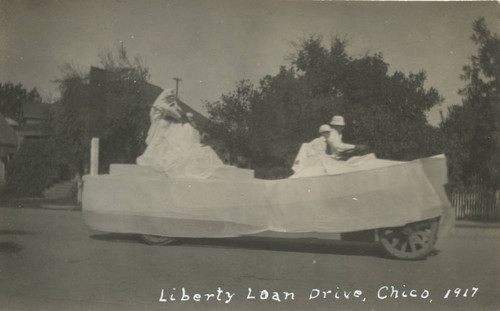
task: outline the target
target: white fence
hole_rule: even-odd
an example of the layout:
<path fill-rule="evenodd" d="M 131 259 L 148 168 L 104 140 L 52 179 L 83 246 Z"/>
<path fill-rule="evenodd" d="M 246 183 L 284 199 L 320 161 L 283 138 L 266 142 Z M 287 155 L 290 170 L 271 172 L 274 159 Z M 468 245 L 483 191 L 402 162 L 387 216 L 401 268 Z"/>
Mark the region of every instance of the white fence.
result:
<path fill-rule="evenodd" d="M 455 208 L 456 214 L 456 219 L 465 219 L 488 220 L 500 220 L 500 189 L 494 192 L 480 189 L 476 190 L 453 191 L 452 195 L 452 203 Z"/>

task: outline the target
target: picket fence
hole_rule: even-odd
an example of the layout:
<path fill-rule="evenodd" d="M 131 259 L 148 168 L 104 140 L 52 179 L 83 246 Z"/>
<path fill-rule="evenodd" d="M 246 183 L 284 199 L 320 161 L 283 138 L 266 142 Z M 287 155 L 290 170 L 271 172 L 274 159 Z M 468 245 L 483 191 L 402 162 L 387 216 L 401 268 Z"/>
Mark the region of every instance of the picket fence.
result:
<path fill-rule="evenodd" d="M 500 190 L 495 191 L 495 192 L 483 190 L 466 190 L 462 191 L 452 191 L 452 204 L 455 208 L 456 219 L 488 220 L 500 220 Z"/>

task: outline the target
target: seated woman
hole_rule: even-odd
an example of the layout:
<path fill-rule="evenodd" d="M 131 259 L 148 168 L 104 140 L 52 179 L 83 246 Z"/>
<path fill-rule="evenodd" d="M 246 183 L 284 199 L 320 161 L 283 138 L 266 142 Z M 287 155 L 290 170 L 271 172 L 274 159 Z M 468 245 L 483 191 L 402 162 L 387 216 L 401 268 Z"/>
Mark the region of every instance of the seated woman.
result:
<path fill-rule="evenodd" d="M 373 153 L 368 154 L 361 156 L 355 156 L 347 158 L 345 154 L 350 151 L 355 151 L 364 147 L 342 143 L 342 131 L 345 124 L 342 117 L 336 116 L 331 121 L 332 128 L 328 125 L 322 125 L 319 131 L 321 136 L 308 143 L 302 144 L 293 166 L 292 169 L 295 173 L 289 178 L 309 177 L 327 175 L 334 175 L 361 170 L 365 170 L 388 166 L 400 163 L 401 162 L 377 159 Z"/>
<path fill-rule="evenodd" d="M 331 129 L 329 125 L 324 124 L 320 126 L 319 131 L 320 136 L 316 138 L 308 143 L 303 143 L 295 159 L 292 169 L 295 173 L 294 176 L 302 172 L 307 169 L 307 174 L 312 174 L 312 176 L 322 175 L 327 173 L 327 164 L 326 162 L 330 160 L 330 156 L 327 155 L 327 141 L 330 135 Z"/>
<path fill-rule="evenodd" d="M 171 89 L 165 89 L 154 102 L 150 112 L 151 124 L 146 141 L 147 147 L 145 151 L 137 160 L 137 165 L 150 166 L 157 170 L 165 172 L 169 177 L 176 178 L 207 178 L 211 176 L 218 167 L 223 166 L 223 162 L 219 158 L 215 152 L 208 146 L 203 146 L 200 142 L 200 136 L 197 130 L 188 122 L 183 122 L 182 110 L 178 105 L 175 98 L 175 92 Z"/>

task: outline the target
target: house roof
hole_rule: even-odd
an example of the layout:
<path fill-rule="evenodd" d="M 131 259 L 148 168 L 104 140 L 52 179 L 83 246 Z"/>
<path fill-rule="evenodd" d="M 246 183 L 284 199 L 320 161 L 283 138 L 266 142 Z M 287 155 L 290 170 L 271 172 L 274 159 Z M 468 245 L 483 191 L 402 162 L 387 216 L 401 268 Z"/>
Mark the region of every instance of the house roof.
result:
<path fill-rule="evenodd" d="M 119 107 L 114 104 L 103 87 L 108 79 L 108 72 L 104 69 L 91 66 L 90 75 L 90 90 L 91 96 L 90 105 L 96 108 L 98 114 L 112 115 L 115 110 Z M 209 121 L 206 117 L 178 98 L 178 104 L 186 114 L 189 112 L 193 114 L 193 119 L 200 130 L 204 130 L 208 126 Z M 147 83 L 145 93 L 146 93 L 146 97 L 143 103 L 144 105 L 151 106 L 156 99 L 163 90 L 162 88 L 151 83 Z M 105 101 L 105 105 L 101 104 Z"/>
<path fill-rule="evenodd" d="M 19 125 L 18 122 L 17 122 L 11 118 L 5 117 L 6 122 L 7 120 L 8 125 L 12 126 L 13 127 L 17 127 Z"/>
<path fill-rule="evenodd" d="M 4 156 L 10 153 L 14 153 L 17 149 L 18 145 L 18 140 L 17 136 L 15 132 L 8 124 L 6 120 L 2 114 L 0 114 L 0 156 Z"/>
<path fill-rule="evenodd" d="M 18 129 L 18 133 L 20 136 L 27 137 L 27 136 L 32 137 L 39 137 L 48 136 L 47 132 L 44 128 L 43 124 L 25 124 Z"/>
<path fill-rule="evenodd" d="M 39 119 L 46 119 L 46 116 L 50 108 L 51 107 L 47 104 L 40 103 L 36 102 L 27 102 L 23 107 L 24 114 L 24 118 Z"/>
<path fill-rule="evenodd" d="M 90 119 L 89 120 L 89 135 L 93 137 L 100 137 L 104 131 L 104 125 L 107 117 L 111 117 L 115 115 L 117 110 L 120 109 L 122 103 L 115 95 L 108 92 L 106 85 L 110 78 L 107 70 L 92 66 L 90 70 L 89 89 L 89 99 L 88 106 Z M 206 117 L 178 98 L 178 104 L 185 113 L 192 113 L 194 122 L 198 130 L 202 132 L 207 132 L 209 121 Z M 146 83 L 144 99 L 139 103 L 149 109 L 159 95 L 164 89 L 151 83 Z"/>
<path fill-rule="evenodd" d="M 200 113 L 179 99 L 177 99 L 178 104 L 186 114 L 189 112 L 193 114 L 193 119 L 197 126 L 202 130 L 206 128 L 208 124 L 209 120 L 204 116 Z M 148 98 L 148 102 L 153 103 L 154 101 L 163 90 L 163 89 L 155 85 L 147 83 L 147 87 L 146 92 Z"/>

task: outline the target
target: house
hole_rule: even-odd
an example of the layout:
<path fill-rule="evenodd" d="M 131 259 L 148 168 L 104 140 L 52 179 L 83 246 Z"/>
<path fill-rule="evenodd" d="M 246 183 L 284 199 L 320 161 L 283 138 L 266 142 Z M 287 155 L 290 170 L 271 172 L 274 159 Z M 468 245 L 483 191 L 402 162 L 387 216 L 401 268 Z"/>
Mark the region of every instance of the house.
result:
<path fill-rule="evenodd" d="M 28 102 L 23 105 L 22 110 L 22 119 L 20 123 L 10 118 L 5 117 L 0 114 L 0 184 L 5 183 L 6 174 L 5 169 L 12 156 L 16 153 L 22 143 L 26 139 L 39 139 L 47 137 L 47 133 L 44 129 L 44 122 L 48 117 L 50 106 L 46 104 L 35 102 Z"/>
<path fill-rule="evenodd" d="M 25 139 L 42 139 L 48 136 L 47 132 L 44 128 L 44 122 L 48 119 L 48 115 L 51 107 L 47 104 L 36 102 L 29 102 L 23 105 L 23 118 L 21 124 L 18 125 L 16 130 L 21 142 Z"/>
<path fill-rule="evenodd" d="M 8 162 L 13 154 L 17 151 L 19 145 L 19 141 L 17 136 L 13 128 L 9 124 L 5 117 L 0 113 L 0 184 L 5 181 L 5 167 Z"/>

